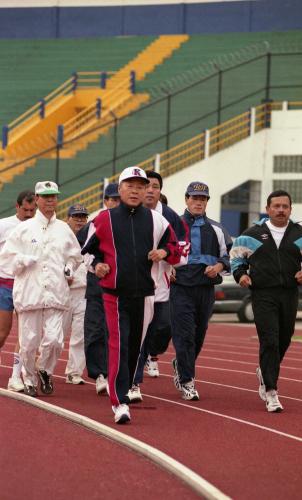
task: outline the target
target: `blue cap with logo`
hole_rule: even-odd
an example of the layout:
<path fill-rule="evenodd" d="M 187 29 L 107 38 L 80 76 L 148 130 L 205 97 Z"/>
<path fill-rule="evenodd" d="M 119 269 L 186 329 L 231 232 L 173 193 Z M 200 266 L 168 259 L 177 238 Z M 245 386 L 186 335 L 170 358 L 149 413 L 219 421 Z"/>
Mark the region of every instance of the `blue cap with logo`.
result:
<path fill-rule="evenodd" d="M 210 196 L 209 193 L 209 189 L 207 185 L 205 183 L 196 181 L 197 182 L 191 182 L 188 186 L 186 192 L 186 196 L 206 196 L 209 200 Z"/>
<path fill-rule="evenodd" d="M 85 206 L 84 206 L 80 204 L 76 204 L 74 205 L 69 207 L 68 212 L 68 217 L 70 217 L 76 215 L 83 215 L 88 216 L 88 212 Z"/>
<path fill-rule="evenodd" d="M 109 183 L 106 187 L 104 193 L 104 197 L 113 198 L 121 197 L 118 191 L 118 184 L 116 183 Z"/>

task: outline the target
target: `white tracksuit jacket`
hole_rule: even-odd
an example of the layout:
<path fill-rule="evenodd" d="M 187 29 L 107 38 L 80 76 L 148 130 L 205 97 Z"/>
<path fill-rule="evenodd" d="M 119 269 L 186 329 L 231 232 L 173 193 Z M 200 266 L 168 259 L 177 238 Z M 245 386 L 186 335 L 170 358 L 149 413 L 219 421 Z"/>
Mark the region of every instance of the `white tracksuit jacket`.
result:
<path fill-rule="evenodd" d="M 14 305 L 17 312 L 48 308 L 53 308 L 64 310 L 69 308 L 69 287 L 64 274 L 64 269 L 66 265 L 73 273 L 83 261 L 80 246 L 74 234 L 68 225 L 54 216 L 49 220 L 37 209 L 35 217 L 20 224 L 9 235 L 0 255 L 0 263 L 15 277 L 13 292 Z"/>

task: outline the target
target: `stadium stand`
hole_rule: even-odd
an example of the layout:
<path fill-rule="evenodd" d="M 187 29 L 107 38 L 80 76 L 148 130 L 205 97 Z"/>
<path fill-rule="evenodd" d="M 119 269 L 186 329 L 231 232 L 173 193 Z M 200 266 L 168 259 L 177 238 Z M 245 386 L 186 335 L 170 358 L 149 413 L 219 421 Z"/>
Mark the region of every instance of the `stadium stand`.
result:
<path fill-rule="evenodd" d="M 144 109 L 119 122 L 118 131 L 118 138 L 115 151 L 116 161 L 113 163 L 114 127 L 106 136 L 96 143 L 89 145 L 86 151 L 81 152 L 71 160 L 61 160 L 59 178 L 64 197 L 80 191 L 99 180 L 132 163 L 142 161 L 156 152 L 162 152 L 167 148 L 166 129 L 167 99 L 162 99 L 152 106 Z M 185 44 L 167 61 L 138 85 L 138 91 L 149 91 L 154 99 L 168 91 L 174 92 L 199 80 L 209 69 L 214 70 L 210 59 L 224 69 L 237 62 L 246 60 L 254 54 L 258 54 L 258 47 L 269 47 L 258 43 L 261 39 L 269 41 L 271 49 L 279 50 L 283 47 L 301 46 L 301 32 L 288 32 L 290 33 L 241 34 L 194 36 Z M 186 93 L 182 93 L 172 99 L 173 105 L 170 124 L 172 131 L 178 126 L 183 127 L 185 118 L 191 117 L 192 125 L 184 127 L 180 132 L 171 133 L 169 147 L 195 135 L 200 130 L 214 126 L 217 118 L 215 114 L 198 122 L 198 117 L 217 108 L 217 81 L 209 81 L 208 87 L 204 82 L 202 87 L 196 86 Z M 265 85 L 265 64 L 261 58 L 250 66 L 250 72 L 237 70 L 224 75 L 223 101 L 227 104 L 246 95 L 255 88 L 255 83 L 263 89 Z M 293 60 L 285 62 L 285 57 L 281 69 L 273 67 L 274 81 L 288 82 L 289 67 L 297 82 L 300 73 L 300 64 L 292 64 Z M 221 121 L 248 109 L 250 105 L 258 104 L 264 96 L 263 92 L 253 98 L 243 99 L 239 106 L 231 106 L 221 112 Z M 54 178 L 56 174 L 56 160 L 41 159 L 38 163 L 39 171 L 45 173 L 45 178 L 49 177 Z M 18 190 L 13 184 L 4 187 L 1 196 L 0 211 L 4 206 L 8 206 Z M 35 169 L 31 169 L 22 176 L 22 185 L 32 185 L 36 178 Z M 254 41 L 252 49 L 243 49 L 247 41 Z M 280 88 L 275 98 L 283 98 Z M 91 172 L 84 177 L 82 172 L 87 171 Z M 294 98 L 294 89 L 289 97 Z M 202 104 L 199 109 L 196 103 Z"/>

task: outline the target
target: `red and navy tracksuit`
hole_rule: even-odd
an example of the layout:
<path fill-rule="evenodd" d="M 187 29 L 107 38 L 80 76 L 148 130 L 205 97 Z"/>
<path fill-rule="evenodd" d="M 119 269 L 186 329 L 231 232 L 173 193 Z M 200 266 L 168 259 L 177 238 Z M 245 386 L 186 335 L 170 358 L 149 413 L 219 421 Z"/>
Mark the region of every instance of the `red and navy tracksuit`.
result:
<path fill-rule="evenodd" d="M 240 278 L 248 272 L 252 282 L 251 291 L 251 296 L 255 322 L 260 345 L 260 365 L 262 374 L 267 391 L 277 388 L 277 384 L 281 362 L 289 346 L 294 332 L 298 301 L 298 284 L 294 274 L 301 270 L 302 255 L 302 229 L 301 224 L 289 222 L 278 249 L 264 218 L 254 226 L 246 230 L 242 235 L 235 239 L 231 253 L 231 261 L 232 271 L 235 279 L 238 283 Z"/>
<path fill-rule="evenodd" d="M 159 266 L 148 259 L 148 253 L 154 249 L 163 249 L 167 251 L 166 260 L 171 264 L 179 263 L 181 252 L 174 231 L 164 217 L 158 213 L 142 206 L 131 208 L 122 202 L 118 207 L 101 212 L 95 220 L 96 231 L 94 235 L 85 246 L 82 252 L 87 252 L 94 255 L 101 261 L 109 265 L 110 271 L 100 282 L 103 292 L 103 298 L 107 325 L 109 333 L 109 392 L 112 405 L 116 406 L 120 404 L 130 402 L 127 394 L 133 382 L 141 346 L 143 339 L 153 315 L 154 291 Z"/>

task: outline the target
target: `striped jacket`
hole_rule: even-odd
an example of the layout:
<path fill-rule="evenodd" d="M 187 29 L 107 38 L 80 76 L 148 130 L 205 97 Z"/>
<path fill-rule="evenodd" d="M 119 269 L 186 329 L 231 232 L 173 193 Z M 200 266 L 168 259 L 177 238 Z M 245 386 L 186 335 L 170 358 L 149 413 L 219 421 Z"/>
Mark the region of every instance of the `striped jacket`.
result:
<path fill-rule="evenodd" d="M 167 251 L 168 255 L 165 260 L 171 264 L 177 264 L 181 257 L 181 250 L 174 232 L 166 219 L 160 214 L 141 205 L 136 208 L 131 208 L 122 203 L 117 207 L 101 212 L 95 219 L 96 232 L 83 248 L 82 253 L 91 253 L 100 261 L 108 264 L 111 272 L 99 281 L 103 291 L 114 295 L 131 296 L 143 296 L 154 295 L 154 290 L 157 285 L 159 270 L 159 264 L 148 260 L 148 253 L 153 249 L 163 249 Z"/>
<path fill-rule="evenodd" d="M 272 235 L 264 220 L 268 219 L 262 219 L 252 227 L 244 231 L 242 235 L 235 239 L 231 252 L 231 267 L 235 279 L 238 283 L 242 275 L 247 274 L 248 270 L 252 281 L 252 288 L 268 288 L 280 286 L 287 288 L 296 288 L 298 284 L 295 278 L 295 274 L 301 270 L 302 253 L 302 228 L 300 224 L 290 221 L 285 232 L 278 250 Z"/>

